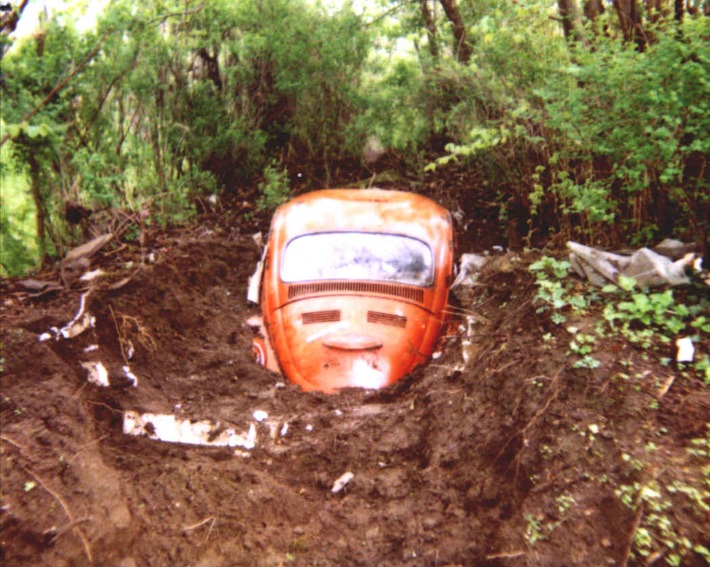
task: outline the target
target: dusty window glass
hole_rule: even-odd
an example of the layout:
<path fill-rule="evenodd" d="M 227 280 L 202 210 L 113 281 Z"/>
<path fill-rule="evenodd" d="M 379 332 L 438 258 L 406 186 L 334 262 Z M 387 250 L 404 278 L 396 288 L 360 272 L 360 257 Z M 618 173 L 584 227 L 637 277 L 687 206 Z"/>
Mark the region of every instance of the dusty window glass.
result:
<path fill-rule="evenodd" d="M 430 286 L 434 279 L 434 263 L 432 251 L 428 245 L 419 240 L 401 235 L 344 232 L 342 233 L 322 233 L 307 235 L 295 238 L 286 247 L 282 264 L 281 277 L 283 281 L 289 283 L 319 280 L 358 280 L 394 282 L 419 286 Z"/>

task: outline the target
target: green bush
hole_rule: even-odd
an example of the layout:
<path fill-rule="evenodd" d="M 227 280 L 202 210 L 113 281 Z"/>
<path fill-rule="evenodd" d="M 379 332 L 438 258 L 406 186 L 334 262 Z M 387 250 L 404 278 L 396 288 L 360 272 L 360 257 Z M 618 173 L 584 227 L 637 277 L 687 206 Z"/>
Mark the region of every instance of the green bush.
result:
<path fill-rule="evenodd" d="M 260 195 L 256 202 L 258 210 L 263 211 L 272 211 L 281 204 L 286 202 L 291 196 L 288 174 L 285 169 L 279 169 L 275 162 L 266 167 L 263 173 L 264 179 L 258 184 Z"/>

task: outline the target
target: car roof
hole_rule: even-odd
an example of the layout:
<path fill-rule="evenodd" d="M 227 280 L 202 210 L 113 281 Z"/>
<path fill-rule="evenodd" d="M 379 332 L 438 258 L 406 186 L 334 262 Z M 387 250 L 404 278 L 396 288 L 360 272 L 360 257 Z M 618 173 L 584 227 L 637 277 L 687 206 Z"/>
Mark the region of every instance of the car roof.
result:
<path fill-rule="evenodd" d="M 291 200 L 276 211 L 272 224 L 272 231 L 287 241 L 304 234 L 323 232 L 357 231 L 408 235 L 436 245 L 441 239 L 451 239 L 451 217 L 447 210 L 426 197 L 406 191 L 375 189 L 329 189 L 307 193 Z"/>

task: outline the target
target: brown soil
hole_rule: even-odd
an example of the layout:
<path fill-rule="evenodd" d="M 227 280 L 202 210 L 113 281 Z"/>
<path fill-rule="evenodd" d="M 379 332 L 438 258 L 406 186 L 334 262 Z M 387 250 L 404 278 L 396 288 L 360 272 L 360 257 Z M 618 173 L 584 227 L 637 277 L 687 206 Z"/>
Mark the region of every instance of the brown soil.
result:
<path fill-rule="evenodd" d="M 70 340 L 39 341 L 38 336 L 73 319 L 86 286 L 34 299 L 5 287 L 2 308 L 2 459 L 1 560 L 7 565 L 193 566 L 378 565 L 588 566 L 662 564 L 669 559 L 668 541 L 708 545 L 708 516 L 701 497 L 666 490 L 675 482 L 702 491 L 702 459 L 689 453 L 692 439 L 704 438 L 710 417 L 710 395 L 701 380 L 672 366 L 661 366 L 658 353 L 639 350 L 616 338 L 597 345 L 598 369 L 574 368 L 568 333 L 534 308 L 535 285 L 525 266 L 532 258 L 505 253 L 493 260 L 460 308 L 474 317 L 468 364 L 462 364 L 462 338 L 449 337 L 443 356 L 384 391 L 346 391 L 337 395 L 307 394 L 251 362 L 251 332 L 244 321 L 258 309 L 246 303 L 246 285 L 260 252 L 248 234 L 205 225 L 190 231 L 154 235 L 150 248 L 156 261 L 143 264 L 136 244 L 104 251 L 96 264 L 110 273 L 91 291 L 86 307 L 96 318 L 96 327 Z M 252 451 L 165 443 L 122 434 L 123 410 L 174 413 L 180 417 L 214 420 L 242 432 L 254 423 L 259 437 Z M 101 388 L 88 384 L 84 362 L 100 359 L 109 369 L 113 387 Z M 117 379 L 130 341 L 136 351 L 129 364 L 140 383 L 133 388 Z M 653 538 L 650 558 L 644 558 L 632 535 L 649 528 Z M 638 495 L 641 486 L 660 488 L 662 505 Z M 348 471 L 354 476 L 340 493 L 332 493 L 333 482 Z M 668 519 L 673 536 L 653 527 L 653 514 Z M 704 565 L 699 553 L 683 552 L 682 565 Z M 619 491 L 630 491 L 635 509 L 622 504 Z M 255 409 L 269 413 L 265 422 L 254 420 Z M 676 377 L 666 394 L 658 393 L 671 376 Z M 594 313 L 575 325 L 592 325 Z"/>

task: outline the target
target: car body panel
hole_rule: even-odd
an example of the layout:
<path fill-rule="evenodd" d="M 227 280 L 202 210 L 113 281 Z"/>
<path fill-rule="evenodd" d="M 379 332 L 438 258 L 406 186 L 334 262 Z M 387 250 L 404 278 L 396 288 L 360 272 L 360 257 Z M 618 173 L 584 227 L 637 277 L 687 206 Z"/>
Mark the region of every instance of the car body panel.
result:
<path fill-rule="evenodd" d="M 332 392 L 345 387 L 381 388 L 397 380 L 428 359 L 432 353 L 445 321 L 449 287 L 453 273 L 453 227 L 448 211 L 426 198 L 412 193 L 377 189 L 352 190 L 334 189 L 305 194 L 280 207 L 274 215 L 263 261 L 260 296 L 263 318 L 265 365 L 272 369 L 279 368 L 288 379 L 305 389 Z"/>

